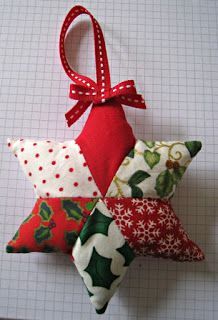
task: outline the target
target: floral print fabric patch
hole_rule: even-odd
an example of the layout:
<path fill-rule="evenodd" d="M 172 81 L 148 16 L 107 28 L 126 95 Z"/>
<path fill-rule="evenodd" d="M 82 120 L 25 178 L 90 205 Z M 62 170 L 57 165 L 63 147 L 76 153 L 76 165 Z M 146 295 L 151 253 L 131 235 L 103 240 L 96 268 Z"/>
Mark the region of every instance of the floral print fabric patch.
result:
<path fill-rule="evenodd" d="M 178 141 L 163 142 L 157 141 L 156 142 L 148 141 L 138 140 L 134 148 L 125 158 L 122 163 L 112 181 L 107 192 L 106 197 L 122 197 L 145 198 L 155 198 L 168 199 L 172 197 L 175 191 L 177 185 L 181 179 L 185 171 L 192 159 L 201 149 L 201 142 L 197 141 L 182 142 Z"/>

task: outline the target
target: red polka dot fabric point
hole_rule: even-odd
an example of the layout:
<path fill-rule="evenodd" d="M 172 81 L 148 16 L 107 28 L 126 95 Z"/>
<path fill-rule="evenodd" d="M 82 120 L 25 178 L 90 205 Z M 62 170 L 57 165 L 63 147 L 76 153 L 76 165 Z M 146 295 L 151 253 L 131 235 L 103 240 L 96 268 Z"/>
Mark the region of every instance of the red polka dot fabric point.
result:
<path fill-rule="evenodd" d="M 76 144 L 74 140 L 64 142 L 64 144 L 52 141 L 48 144 L 47 140 L 41 141 L 31 140 L 25 139 L 23 142 L 11 140 L 7 142 L 11 144 L 10 150 L 15 154 L 19 150 L 18 157 L 19 161 L 26 175 L 32 182 L 35 186 L 37 196 L 53 198 L 56 197 L 70 197 L 74 196 L 79 197 L 93 197 L 93 192 L 97 191 L 98 189 L 85 158 L 84 157 L 78 144 Z M 63 187 L 63 192 L 58 190 Z M 49 192 L 49 196 L 45 194 Z M 24 151 L 20 152 L 22 148 Z M 102 194 L 99 191 L 98 194 Z"/>
<path fill-rule="evenodd" d="M 97 196 L 98 193 L 95 191 L 93 193 L 94 198 L 96 196 Z"/>
<path fill-rule="evenodd" d="M 25 151 L 24 150 L 24 148 L 21 148 L 21 152 Z"/>
<path fill-rule="evenodd" d="M 61 192 L 64 190 L 63 187 L 60 187 L 59 190 Z"/>

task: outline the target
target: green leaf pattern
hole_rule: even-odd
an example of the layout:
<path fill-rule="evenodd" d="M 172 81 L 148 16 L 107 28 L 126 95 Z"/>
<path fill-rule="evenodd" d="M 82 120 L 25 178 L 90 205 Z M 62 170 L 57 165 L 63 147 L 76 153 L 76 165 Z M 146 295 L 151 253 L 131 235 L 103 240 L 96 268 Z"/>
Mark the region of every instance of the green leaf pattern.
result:
<path fill-rule="evenodd" d="M 93 199 L 93 200 L 89 202 L 86 204 L 86 208 L 88 211 L 92 211 L 92 210 L 95 206 L 98 200 L 99 199 Z"/>
<path fill-rule="evenodd" d="M 132 149 L 127 156 L 131 158 L 134 158 L 135 153 L 134 150 L 135 149 Z"/>
<path fill-rule="evenodd" d="M 144 153 L 144 158 L 146 162 L 150 168 L 151 169 L 153 169 L 154 166 L 157 165 L 160 160 L 160 155 L 159 153 L 154 151 L 154 152 L 149 151 L 151 150 L 145 150 Z"/>
<path fill-rule="evenodd" d="M 24 223 L 28 223 L 34 216 L 34 214 L 32 213 L 22 222 Z"/>
<path fill-rule="evenodd" d="M 109 197 L 130 197 L 139 198 L 143 197 L 160 198 L 168 199 L 172 197 L 176 188 L 192 159 L 201 149 L 201 141 L 188 141 L 184 142 L 178 141 L 148 141 L 138 140 L 135 145 L 134 149 L 131 150 L 127 157 L 125 157 L 111 183 L 106 194 Z"/>
<path fill-rule="evenodd" d="M 184 166 L 179 167 L 178 169 L 174 169 L 172 173 L 173 181 L 176 186 L 178 183 L 181 179 L 186 170 L 186 167 Z"/>
<path fill-rule="evenodd" d="M 42 225 L 40 225 L 39 228 L 36 229 L 34 233 L 34 236 L 37 243 L 40 244 L 44 241 L 49 239 L 51 236 L 52 235 L 50 230 L 49 228 Z"/>
<path fill-rule="evenodd" d="M 125 244 L 121 247 L 116 250 L 121 253 L 125 259 L 125 263 L 124 266 L 129 266 L 130 264 L 133 260 L 135 256 L 135 255 L 133 251 L 129 246 L 126 241 Z"/>
<path fill-rule="evenodd" d="M 157 194 L 161 197 L 159 198 L 163 198 L 170 194 L 172 192 L 174 183 L 172 174 L 171 174 L 169 170 L 167 169 L 159 174 L 157 178 L 156 183 L 155 190 L 156 188 Z"/>
<path fill-rule="evenodd" d="M 132 175 L 128 181 L 128 185 L 129 185 L 131 189 L 131 193 L 132 197 L 136 197 L 141 198 L 143 197 L 143 192 L 140 187 L 136 186 L 145 180 L 147 178 L 151 176 L 146 172 L 142 170 L 138 170 Z"/>
<path fill-rule="evenodd" d="M 74 202 L 69 199 L 66 199 L 62 200 L 62 205 L 63 209 L 66 213 L 68 219 L 79 220 L 81 220 L 83 216 L 82 210 L 80 206 L 75 202 Z"/>
<path fill-rule="evenodd" d="M 132 186 L 131 187 L 131 196 L 134 198 L 143 198 L 143 191 L 138 187 L 134 185 Z"/>
<path fill-rule="evenodd" d="M 41 217 L 43 221 L 49 221 L 52 215 L 53 215 L 53 211 L 52 210 L 48 205 L 46 202 L 42 202 L 40 206 L 40 209 L 39 214 Z"/>
<path fill-rule="evenodd" d="M 97 313 L 102 313 L 105 311 L 108 302 L 118 287 L 124 276 L 130 263 L 134 257 L 134 253 L 125 240 L 109 211 L 102 200 L 99 200 L 95 208 L 87 220 L 82 231 L 77 239 L 73 248 L 73 254 L 74 262 L 79 272 L 82 277 L 87 289 L 90 293 L 90 298 L 96 309 Z"/>
<path fill-rule="evenodd" d="M 65 234 L 65 239 L 67 243 L 68 246 L 72 247 L 74 244 L 78 236 L 78 232 L 74 231 L 66 231 Z"/>
<path fill-rule="evenodd" d="M 153 148 L 155 146 L 155 142 L 153 141 L 143 141 L 148 148 Z"/>
<path fill-rule="evenodd" d="M 148 173 L 142 170 L 139 170 L 137 171 L 132 175 L 128 181 L 128 183 L 131 187 L 132 186 L 136 185 L 140 183 L 150 176 Z"/>
<path fill-rule="evenodd" d="M 108 217 L 103 214 L 99 211 L 97 207 L 94 210 L 94 211 L 91 216 L 89 216 L 82 230 L 79 235 L 82 245 L 93 235 L 97 234 L 95 233 L 100 233 L 106 236 L 108 236 L 108 230 L 110 225 L 113 220 L 113 218 Z"/>
<path fill-rule="evenodd" d="M 12 239 L 13 241 L 14 239 L 14 241 L 18 239 L 19 235 L 19 229 L 18 229 Z"/>
<path fill-rule="evenodd" d="M 103 256 L 98 253 L 95 247 L 93 247 L 91 258 L 88 265 L 88 266 L 83 270 L 89 274 L 92 280 L 92 286 L 97 287 L 101 287 L 106 288 L 109 290 L 114 280 L 118 278 L 119 276 L 112 273 L 111 268 L 112 258 L 108 258 Z"/>
<path fill-rule="evenodd" d="M 186 146 L 190 153 L 191 157 L 194 157 L 201 149 L 202 145 L 200 141 L 187 141 L 186 143 L 185 141 L 185 146 Z"/>

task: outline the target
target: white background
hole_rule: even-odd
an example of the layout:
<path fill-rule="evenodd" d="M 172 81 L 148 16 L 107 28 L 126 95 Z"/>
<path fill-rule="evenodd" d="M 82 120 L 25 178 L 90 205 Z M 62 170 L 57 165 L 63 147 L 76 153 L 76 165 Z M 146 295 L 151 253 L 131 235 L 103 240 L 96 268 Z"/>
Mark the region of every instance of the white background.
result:
<path fill-rule="evenodd" d="M 30 212 L 34 203 L 34 195 L 32 187 L 26 179 L 16 159 L 10 153 L 5 143 L 7 137 L 27 137 L 41 139 L 49 138 L 61 141 L 77 137 L 88 114 L 84 116 L 69 130 L 65 124 L 64 113 L 75 103 L 67 97 L 70 81 L 61 67 L 58 50 L 58 42 L 61 25 L 70 8 L 76 3 L 64 0 L 0 0 L 0 122 L 1 147 L 0 220 L 0 317 L 24 319 L 85 320 L 93 319 L 134 320 L 139 319 L 160 320 L 213 320 L 218 319 L 217 251 L 218 247 L 217 197 L 218 97 L 218 43 L 217 34 L 218 0 L 98 0 L 80 1 L 99 21 L 104 31 L 107 45 L 113 85 L 125 79 L 134 79 L 139 92 L 143 93 L 148 106 L 145 112 L 126 107 L 125 111 L 137 137 L 149 140 L 201 139 L 203 148 L 191 165 L 178 189 L 173 201 L 175 209 L 192 239 L 200 245 L 206 254 L 206 262 L 194 263 L 180 263 L 152 258 L 138 258 L 132 264 L 120 288 L 110 304 L 105 315 L 97 316 L 91 305 L 85 288 L 73 265 L 66 256 L 59 254 L 5 254 L 5 246 L 23 220 Z M 81 73 L 94 77 L 93 37 L 90 24 L 79 18 L 67 41 L 70 63 Z"/>

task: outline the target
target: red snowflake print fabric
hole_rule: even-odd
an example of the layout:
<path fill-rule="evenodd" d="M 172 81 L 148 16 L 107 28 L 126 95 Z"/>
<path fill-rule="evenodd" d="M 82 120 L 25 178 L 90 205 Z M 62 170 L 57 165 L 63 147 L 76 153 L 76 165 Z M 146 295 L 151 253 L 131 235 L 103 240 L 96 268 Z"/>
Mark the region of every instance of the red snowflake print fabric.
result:
<path fill-rule="evenodd" d="M 65 253 L 71 253 L 73 244 L 74 244 L 86 220 L 97 201 L 92 198 L 46 198 L 44 199 L 38 199 L 31 213 L 23 222 L 13 238 L 8 244 L 6 248 L 7 252 L 25 253 L 32 252 L 46 252 L 61 251 Z"/>
<path fill-rule="evenodd" d="M 189 238 L 172 208 L 170 202 L 166 200 L 155 199 L 117 198 L 105 198 L 104 201 L 122 233 L 131 248 L 132 248 L 136 255 L 151 255 L 157 257 L 170 258 L 179 261 L 199 261 L 204 259 L 204 255 L 200 248 L 191 240 Z"/>

